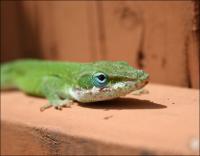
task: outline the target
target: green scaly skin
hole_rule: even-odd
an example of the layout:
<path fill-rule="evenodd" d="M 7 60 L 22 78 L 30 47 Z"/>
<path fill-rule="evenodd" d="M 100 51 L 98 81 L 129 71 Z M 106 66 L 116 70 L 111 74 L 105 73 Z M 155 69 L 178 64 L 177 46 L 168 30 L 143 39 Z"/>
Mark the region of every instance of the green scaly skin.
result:
<path fill-rule="evenodd" d="M 69 106 L 74 101 L 83 102 L 91 102 L 107 100 L 123 96 L 133 91 L 137 90 L 141 88 L 147 84 L 149 75 L 143 71 L 134 68 L 130 66 L 125 62 L 120 62 L 102 61 L 91 63 L 62 62 L 54 61 L 29 60 L 19 60 L 7 63 L 1 65 L 1 89 L 7 89 L 16 88 L 26 93 L 31 95 L 45 97 L 48 99 L 49 103 L 41 107 L 41 111 L 52 106 L 56 108 L 60 109 L 64 106 Z M 102 80 L 106 80 L 105 84 L 101 82 L 101 86 L 97 85 L 99 82 L 99 76 L 98 81 L 93 77 L 96 74 L 102 73 L 106 75 Z"/>

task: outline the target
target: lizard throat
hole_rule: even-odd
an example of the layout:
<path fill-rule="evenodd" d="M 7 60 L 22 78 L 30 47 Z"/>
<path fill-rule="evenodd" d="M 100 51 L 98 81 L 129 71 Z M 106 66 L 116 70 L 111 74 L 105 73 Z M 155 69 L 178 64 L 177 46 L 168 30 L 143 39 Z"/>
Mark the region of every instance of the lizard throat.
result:
<path fill-rule="evenodd" d="M 92 102 L 108 100 L 116 98 L 121 96 L 125 96 L 127 94 L 131 92 L 139 89 L 146 85 L 148 81 L 138 82 L 130 81 L 126 81 L 124 82 L 119 82 L 114 84 L 109 87 L 101 88 L 94 87 L 91 89 L 84 89 L 74 88 L 70 89 L 70 94 L 73 99 L 77 101 L 85 103 L 88 102 Z"/>

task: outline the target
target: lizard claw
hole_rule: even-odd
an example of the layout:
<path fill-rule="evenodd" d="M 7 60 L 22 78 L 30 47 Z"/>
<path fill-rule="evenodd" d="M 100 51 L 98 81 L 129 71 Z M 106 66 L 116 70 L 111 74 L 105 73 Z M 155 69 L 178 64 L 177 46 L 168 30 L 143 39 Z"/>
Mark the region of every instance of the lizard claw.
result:
<path fill-rule="evenodd" d="M 62 110 L 62 106 L 55 106 L 54 108 L 58 110 Z"/>
<path fill-rule="evenodd" d="M 40 107 L 40 111 L 42 112 L 47 109 L 51 107 L 52 107 L 52 105 L 48 103 L 49 104 L 43 105 L 45 106 Z"/>
<path fill-rule="evenodd" d="M 66 104 L 63 104 L 62 107 L 69 108 L 71 108 L 72 103 L 68 104 L 70 103 Z"/>

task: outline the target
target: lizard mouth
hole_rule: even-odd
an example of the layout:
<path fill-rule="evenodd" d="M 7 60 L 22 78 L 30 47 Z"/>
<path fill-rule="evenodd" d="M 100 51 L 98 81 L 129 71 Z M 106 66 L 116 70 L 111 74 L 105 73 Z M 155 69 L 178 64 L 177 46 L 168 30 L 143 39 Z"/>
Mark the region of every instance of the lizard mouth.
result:
<path fill-rule="evenodd" d="M 144 80 L 133 81 L 129 81 L 119 82 L 114 84 L 108 87 L 102 88 L 93 87 L 92 89 L 82 89 L 74 88 L 70 90 L 70 94 L 74 100 L 85 103 L 88 102 L 92 102 L 108 100 L 116 98 L 122 96 L 124 96 L 129 93 L 136 90 L 140 89 L 145 86 L 148 82 L 148 78 Z"/>

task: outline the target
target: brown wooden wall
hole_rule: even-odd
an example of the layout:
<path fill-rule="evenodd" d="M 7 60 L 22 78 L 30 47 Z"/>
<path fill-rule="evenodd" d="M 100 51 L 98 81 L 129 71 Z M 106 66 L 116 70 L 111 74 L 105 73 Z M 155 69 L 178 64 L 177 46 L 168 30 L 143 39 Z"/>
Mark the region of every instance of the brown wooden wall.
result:
<path fill-rule="evenodd" d="M 128 62 L 135 67 L 144 69 L 151 74 L 151 82 L 181 86 L 199 88 L 199 39 L 197 34 L 199 30 L 198 18 L 199 14 L 198 2 L 192 1 L 73 1 L 6 1 L 1 2 L 1 61 L 6 61 L 18 58 L 39 58 L 83 62 L 101 60 L 123 60 Z"/>

